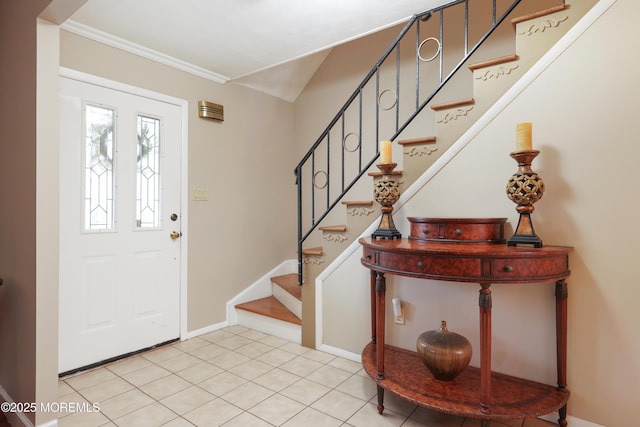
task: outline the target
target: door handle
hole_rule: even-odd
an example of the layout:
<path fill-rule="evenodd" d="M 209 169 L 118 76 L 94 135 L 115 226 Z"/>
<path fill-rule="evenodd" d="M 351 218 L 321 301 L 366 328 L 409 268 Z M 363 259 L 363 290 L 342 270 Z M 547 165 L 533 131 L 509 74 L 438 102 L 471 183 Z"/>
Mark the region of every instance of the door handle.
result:
<path fill-rule="evenodd" d="M 171 239 L 174 240 L 178 239 L 182 234 L 181 232 L 173 231 L 170 234 Z"/>

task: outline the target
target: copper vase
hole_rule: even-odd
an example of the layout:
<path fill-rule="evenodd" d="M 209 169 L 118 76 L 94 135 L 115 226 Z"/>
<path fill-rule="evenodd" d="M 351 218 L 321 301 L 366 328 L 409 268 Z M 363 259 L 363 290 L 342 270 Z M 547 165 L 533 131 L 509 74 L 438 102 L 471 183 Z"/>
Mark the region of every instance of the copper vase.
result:
<path fill-rule="evenodd" d="M 419 357 L 436 379 L 444 381 L 453 381 L 468 365 L 472 356 L 472 348 L 468 339 L 463 336 L 448 330 L 446 325 L 446 321 L 442 320 L 441 329 L 423 332 L 417 339 L 417 352 Z"/>

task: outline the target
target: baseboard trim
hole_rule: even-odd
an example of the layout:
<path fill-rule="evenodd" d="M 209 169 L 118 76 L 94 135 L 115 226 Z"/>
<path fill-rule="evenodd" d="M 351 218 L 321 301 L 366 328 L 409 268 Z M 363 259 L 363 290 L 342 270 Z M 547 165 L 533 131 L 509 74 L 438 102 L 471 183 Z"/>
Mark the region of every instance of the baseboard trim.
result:
<path fill-rule="evenodd" d="M 185 340 L 189 339 L 211 332 L 224 328 L 230 325 L 228 321 L 224 321 L 191 331 L 188 332 L 181 340 Z"/>
<path fill-rule="evenodd" d="M 337 356 L 359 363 L 361 363 L 362 359 L 360 354 L 355 353 L 347 351 L 343 349 L 323 344 L 318 347 L 318 350 Z"/>

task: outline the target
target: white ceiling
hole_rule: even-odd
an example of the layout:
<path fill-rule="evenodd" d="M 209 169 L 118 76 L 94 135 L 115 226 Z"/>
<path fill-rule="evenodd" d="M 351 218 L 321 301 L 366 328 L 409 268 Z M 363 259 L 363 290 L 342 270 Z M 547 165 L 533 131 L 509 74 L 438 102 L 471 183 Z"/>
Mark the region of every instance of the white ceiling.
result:
<path fill-rule="evenodd" d="M 299 94 L 332 47 L 408 20 L 411 16 L 448 2 L 447 0 L 89 0 L 63 24 L 63 28 L 191 72 L 221 83 L 233 81 L 291 101 Z"/>

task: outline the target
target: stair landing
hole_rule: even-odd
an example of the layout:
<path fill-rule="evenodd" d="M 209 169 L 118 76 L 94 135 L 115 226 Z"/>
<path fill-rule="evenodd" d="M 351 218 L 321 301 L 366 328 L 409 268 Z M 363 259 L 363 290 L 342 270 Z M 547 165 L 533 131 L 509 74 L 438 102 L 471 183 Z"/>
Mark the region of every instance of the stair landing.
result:
<path fill-rule="evenodd" d="M 297 325 L 301 325 L 301 320 L 297 317 L 273 296 L 263 298 L 256 300 L 236 305 L 234 308 L 247 311 L 280 320 Z"/>

